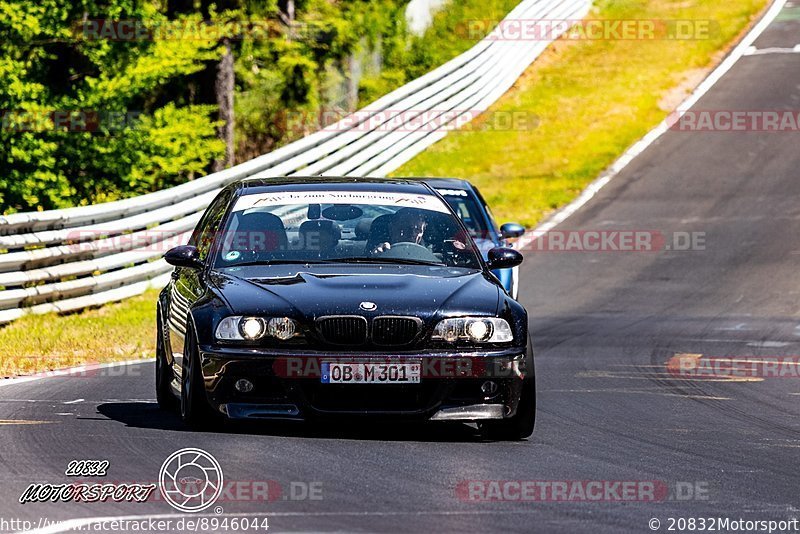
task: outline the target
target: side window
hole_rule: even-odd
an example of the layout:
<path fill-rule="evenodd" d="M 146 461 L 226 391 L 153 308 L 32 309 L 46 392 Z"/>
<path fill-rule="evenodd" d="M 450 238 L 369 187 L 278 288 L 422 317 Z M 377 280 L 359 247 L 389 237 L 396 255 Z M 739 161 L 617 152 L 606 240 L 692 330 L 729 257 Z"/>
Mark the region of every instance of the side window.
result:
<path fill-rule="evenodd" d="M 490 222 L 491 228 L 495 233 L 499 235 L 499 227 L 495 219 L 489 206 L 484 199 L 476 187 L 475 189 L 475 193 L 480 203 L 484 208 L 488 216 Z"/>
<path fill-rule="evenodd" d="M 195 230 L 188 244 L 198 247 L 200 258 L 205 261 L 209 253 L 212 246 L 221 222 L 227 210 L 231 196 L 230 191 L 223 191 L 211 204 L 202 218 Z"/>

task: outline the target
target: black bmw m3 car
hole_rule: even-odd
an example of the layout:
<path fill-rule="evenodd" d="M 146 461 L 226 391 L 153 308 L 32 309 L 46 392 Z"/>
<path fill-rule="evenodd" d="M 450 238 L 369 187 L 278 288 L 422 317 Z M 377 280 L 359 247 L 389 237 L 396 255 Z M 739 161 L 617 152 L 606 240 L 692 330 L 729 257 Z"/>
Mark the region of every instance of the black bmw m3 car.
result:
<path fill-rule="evenodd" d="M 170 250 L 164 258 L 176 268 L 158 303 L 156 386 L 158 402 L 164 409 L 179 405 L 182 418 L 193 427 L 208 427 L 225 419 L 299 419 L 365 417 L 476 422 L 489 439 L 522 439 L 532 434 L 535 414 L 534 366 L 526 310 L 509 296 L 491 270 L 516 267 L 523 257 L 513 249 L 495 247 L 484 261 L 461 221 L 436 191 L 423 182 L 364 178 L 302 178 L 247 179 L 226 187 L 208 207 L 187 245 Z"/>

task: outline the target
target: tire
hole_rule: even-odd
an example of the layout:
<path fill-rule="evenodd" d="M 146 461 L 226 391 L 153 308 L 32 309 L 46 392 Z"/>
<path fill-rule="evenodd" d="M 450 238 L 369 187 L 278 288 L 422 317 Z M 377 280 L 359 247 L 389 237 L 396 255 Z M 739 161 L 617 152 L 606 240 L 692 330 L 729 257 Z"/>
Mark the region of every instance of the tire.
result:
<path fill-rule="evenodd" d="M 182 368 L 180 413 L 184 423 L 191 428 L 197 430 L 215 430 L 221 422 L 221 416 L 215 413 L 207 400 L 204 383 L 200 367 L 199 354 L 195 337 L 191 325 L 187 330 L 184 348 L 184 355 Z"/>
<path fill-rule="evenodd" d="M 176 399 L 171 388 L 171 383 L 173 379 L 173 372 L 168 363 L 165 348 L 163 324 L 160 311 L 161 310 L 157 310 L 156 358 L 155 373 L 156 398 L 159 408 L 166 410 L 173 410 L 176 406 Z"/>
<path fill-rule="evenodd" d="M 535 382 L 533 378 L 524 379 L 520 399 L 516 414 L 510 418 L 494 421 L 486 421 L 479 424 L 479 428 L 485 438 L 494 441 L 515 441 L 525 439 L 532 435 L 534 428 L 536 411 L 535 402 Z"/>

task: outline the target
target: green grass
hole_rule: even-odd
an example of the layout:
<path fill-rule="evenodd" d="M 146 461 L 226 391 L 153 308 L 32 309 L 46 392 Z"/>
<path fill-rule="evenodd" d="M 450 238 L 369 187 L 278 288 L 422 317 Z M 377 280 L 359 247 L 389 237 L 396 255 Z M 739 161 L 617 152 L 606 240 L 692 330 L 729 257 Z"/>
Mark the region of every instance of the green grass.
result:
<path fill-rule="evenodd" d="M 720 56 L 766 5 L 766 0 L 622 1 L 598 1 L 590 18 L 634 20 L 711 20 L 713 29 L 709 39 L 687 40 L 646 40 L 560 41 L 552 46 L 489 112 L 521 111 L 538 118 L 536 127 L 502 131 L 490 131 L 474 128 L 454 132 L 395 172 L 394 176 L 450 176 L 467 178 L 479 187 L 499 219 L 517 221 L 527 226 L 533 226 L 549 213 L 570 201 L 630 146 L 662 120 L 702 78 L 704 72 L 718 62 Z"/>
<path fill-rule="evenodd" d="M 151 291 L 126 301 L 72 315 L 58 316 L 52 314 L 28 316 L 0 329 L 0 377 L 28 374 L 89 363 L 117 361 L 153 357 L 155 352 L 154 346 L 157 291 Z"/>
<path fill-rule="evenodd" d="M 767 0 L 687 0 L 619 1 L 602 0 L 591 18 L 628 19 L 699 19 L 716 21 L 718 30 L 711 39 L 690 41 L 561 41 L 552 46 L 491 110 L 532 112 L 539 118 L 536 128 L 502 132 L 477 129 L 453 133 L 397 171 L 397 176 L 460 176 L 474 181 L 488 198 L 496 214 L 504 220 L 513 219 L 530 226 L 569 201 L 641 136 L 661 121 L 713 64 L 765 5 Z M 154 355 L 156 291 L 120 303 L 68 316 L 28 316 L 0 330 L 0 376 L 23 374 L 91 362 L 117 361 Z"/>

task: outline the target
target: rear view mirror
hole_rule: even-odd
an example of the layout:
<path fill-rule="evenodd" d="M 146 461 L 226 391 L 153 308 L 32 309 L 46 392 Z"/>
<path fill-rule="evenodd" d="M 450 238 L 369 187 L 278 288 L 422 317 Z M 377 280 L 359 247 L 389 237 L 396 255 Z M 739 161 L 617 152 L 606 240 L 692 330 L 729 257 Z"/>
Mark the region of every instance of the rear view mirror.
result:
<path fill-rule="evenodd" d="M 492 270 L 512 268 L 521 264 L 523 260 L 523 255 L 515 249 L 503 247 L 496 247 L 488 251 L 488 267 Z"/>
<path fill-rule="evenodd" d="M 198 249 L 193 246 L 184 245 L 176 247 L 168 251 L 163 258 L 167 261 L 167 263 L 176 267 L 182 267 L 200 270 L 205 266 L 200 258 Z"/>
<path fill-rule="evenodd" d="M 521 236 L 525 233 L 525 229 L 522 225 L 515 223 L 506 223 L 501 226 L 501 234 L 503 238 L 517 238 Z"/>

